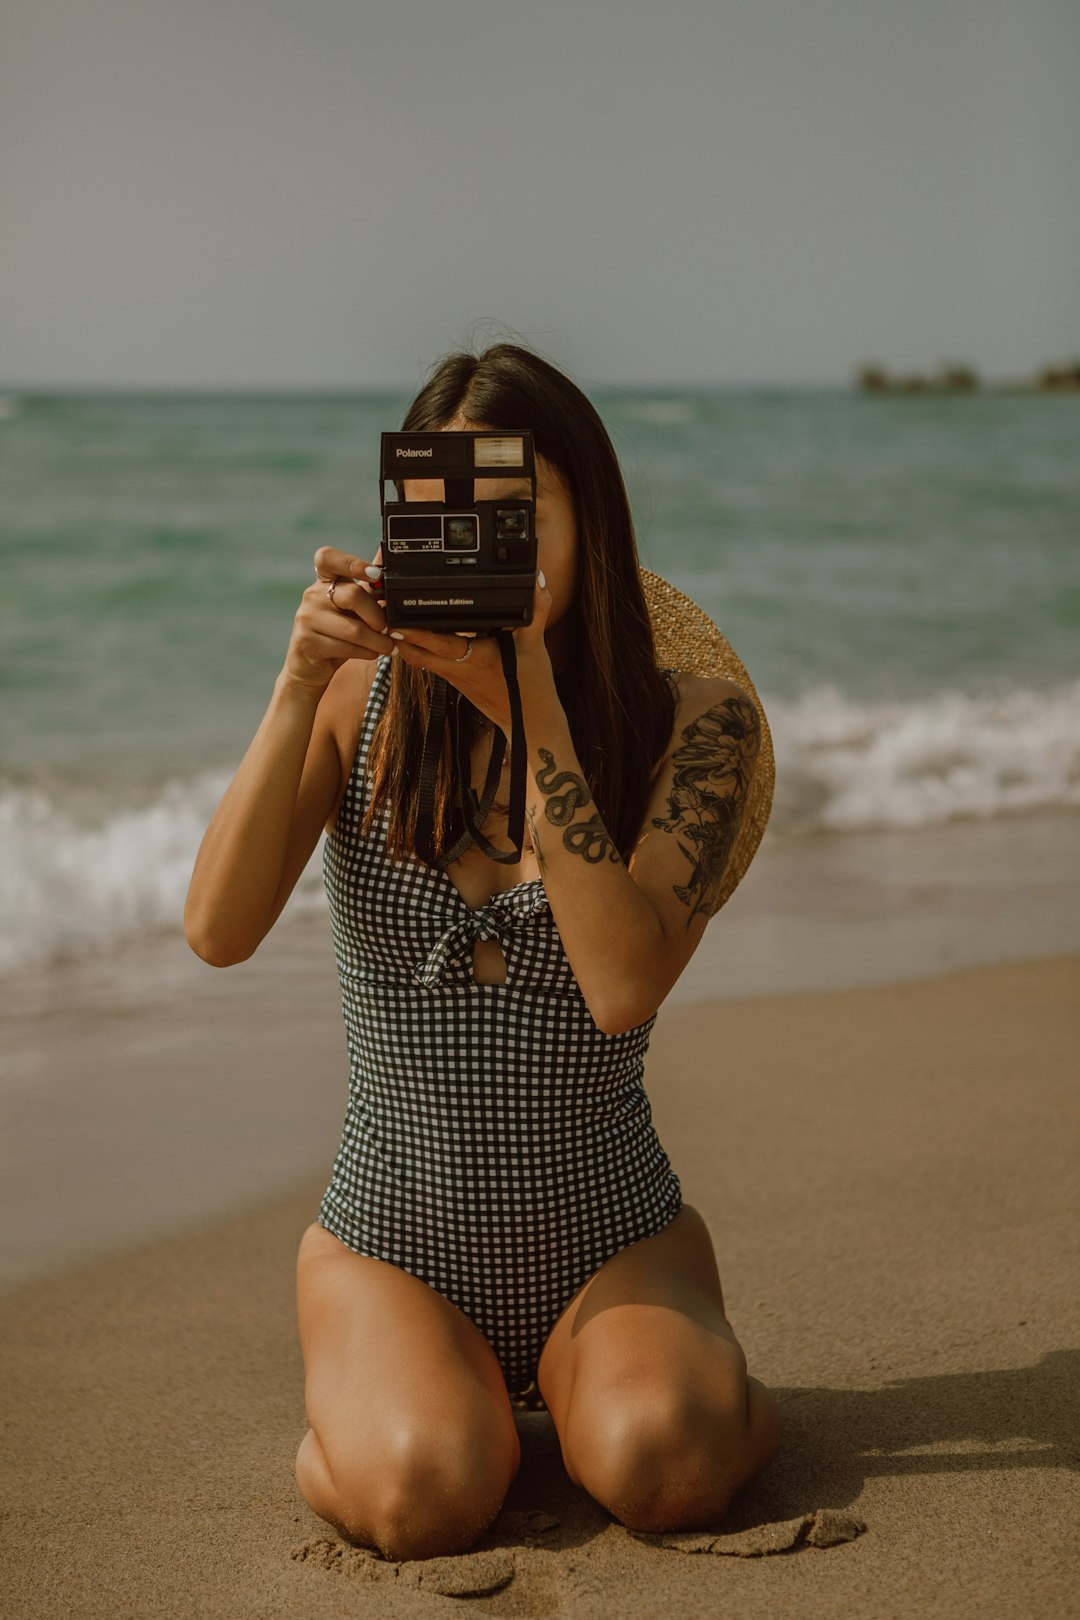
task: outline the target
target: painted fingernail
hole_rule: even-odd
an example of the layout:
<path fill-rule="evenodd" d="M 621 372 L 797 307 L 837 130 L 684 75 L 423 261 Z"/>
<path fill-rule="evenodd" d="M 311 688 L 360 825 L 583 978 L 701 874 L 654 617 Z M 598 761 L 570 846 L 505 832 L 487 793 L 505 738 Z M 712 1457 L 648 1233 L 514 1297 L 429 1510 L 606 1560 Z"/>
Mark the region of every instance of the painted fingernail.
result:
<path fill-rule="evenodd" d="M 391 637 L 396 640 L 401 640 L 405 639 L 404 635 L 402 632 L 394 630 L 389 632 Z"/>
<path fill-rule="evenodd" d="M 383 571 L 381 567 L 377 565 L 368 565 L 364 571 L 368 578 L 375 580 L 380 578 Z"/>
<path fill-rule="evenodd" d="M 537 576 L 537 581 L 541 589 L 546 588 L 546 583 L 544 573 L 540 571 Z"/>

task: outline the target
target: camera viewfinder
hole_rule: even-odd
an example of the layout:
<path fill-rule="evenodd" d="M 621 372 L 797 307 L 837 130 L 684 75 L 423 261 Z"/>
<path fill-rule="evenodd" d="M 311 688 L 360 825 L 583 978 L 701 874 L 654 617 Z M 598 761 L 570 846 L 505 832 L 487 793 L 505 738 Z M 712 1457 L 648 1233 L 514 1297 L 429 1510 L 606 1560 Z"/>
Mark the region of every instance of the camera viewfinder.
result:
<path fill-rule="evenodd" d="M 501 541 L 510 540 L 526 540 L 528 531 L 527 524 L 527 513 L 520 509 L 496 509 L 496 538 Z"/>

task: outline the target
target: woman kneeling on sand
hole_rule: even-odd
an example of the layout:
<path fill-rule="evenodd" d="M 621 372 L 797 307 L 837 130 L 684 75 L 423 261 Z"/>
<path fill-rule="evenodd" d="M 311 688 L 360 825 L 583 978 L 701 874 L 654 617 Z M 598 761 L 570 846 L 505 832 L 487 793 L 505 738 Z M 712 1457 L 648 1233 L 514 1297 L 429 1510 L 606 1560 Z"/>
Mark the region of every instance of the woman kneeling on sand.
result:
<path fill-rule="evenodd" d="M 653 1125 L 641 1075 L 656 1014 L 757 849 L 772 796 L 772 756 L 767 724 L 749 678 L 719 631 L 689 599 L 640 566 L 619 462 L 598 414 L 577 387 L 548 362 L 513 344 L 444 359 L 406 413 L 405 431 L 531 430 L 536 448 L 538 564 L 531 624 L 512 631 L 527 759 L 522 857 L 515 866 L 470 846 L 453 786 L 458 747 L 475 788 L 499 733 L 513 735 L 506 674 L 494 636 L 388 630 L 379 563 L 320 548 L 267 712 L 202 841 L 186 904 L 186 938 L 202 959 L 222 967 L 247 959 L 271 929 L 326 827 L 324 866 L 350 1051 L 349 1103 L 332 1179 L 298 1250 L 297 1291 L 308 1422 L 295 1470 L 302 1497 L 343 1535 L 399 1560 L 468 1549 L 494 1520 L 522 1460 L 511 1397 L 535 1385 L 553 1419 L 568 1476 L 628 1527 L 655 1530 L 711 1527 L 779 1449 L 782 1422 L 773 1395 L 752 1376 L 726 1314 L 712 1241 L 702 1215 L 688 1203 Z M 415 852 L 424 733 L 438 677 L 449 683 L 461 732 L 445 724 L 434 803 L 434 863 Z M 484 835 L 506 835 L 509 774 L 506 768 Z M 477 482 L 476 498 L 520 498 L 521 481 Z M 405 500 L 442 500 L 441 481 L 406 479 Z"/>

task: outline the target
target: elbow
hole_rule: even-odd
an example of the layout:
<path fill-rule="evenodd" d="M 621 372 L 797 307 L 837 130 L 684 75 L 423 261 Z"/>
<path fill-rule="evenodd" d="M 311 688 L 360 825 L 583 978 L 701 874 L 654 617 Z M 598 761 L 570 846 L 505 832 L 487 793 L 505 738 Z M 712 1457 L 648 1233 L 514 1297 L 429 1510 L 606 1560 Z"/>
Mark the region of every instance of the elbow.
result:
<path fill-rule="evenodd" d="M 185 929 L 185 937 L 190 948 L 202 961 L 211 966 L 219 968 L 226 968 L 248 959 L 254 953 L 248 949 L 244 951 L 226 948 L 211 941 L 205 941 L 199 936 L 194 936 Z"/>
<path fill-rule="evenodd" d="M 602 1033 L 611 1036 L 623 1035 L 639 1027 L 654 1017 L 673 982 L 657 969 L 632 979 L 625 977 L 602 990 L 598 996 L 586 999 L 592 1019 Z"/>
<path fill-rule="evenodd" d="M 212 967 L 225 968 L 249 959 L 257 947 L 258 941 L 250 945 L 216 936 L 212 930 L 200 925 L 197 920 L 184 915 L 184 935 L 189 948 L 204 962 Z"/>
<path fill-rule="evenodd" d="M 651 1018 L 658 1009 L 651 1004 L 647 1006 L 641 999 L 629 1000 L 624 998 L 615 1000 L 589 1009 L 595 1023 L 602 1033 L 611 1036 L 619 1036 L 637 1028 Z"/>

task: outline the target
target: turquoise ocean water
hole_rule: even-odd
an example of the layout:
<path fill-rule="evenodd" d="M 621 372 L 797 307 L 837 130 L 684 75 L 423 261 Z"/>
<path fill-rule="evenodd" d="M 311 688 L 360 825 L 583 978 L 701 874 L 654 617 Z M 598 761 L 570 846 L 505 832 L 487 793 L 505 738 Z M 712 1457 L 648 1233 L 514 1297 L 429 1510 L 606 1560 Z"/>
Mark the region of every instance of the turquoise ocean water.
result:
<path fill-rule="evenodd" d="M 702 603 L 749 668 L 769 715 L 778 760 L 771 838 L 874 827 L 918 827 L 960 817 L 1019 815 L 1048 806 L 1080 806 L 1080 398 L 1056 397 L 879 398 L 833 389 L 594 392 L 623 464 L 637 523 L 641 560 Z M 10 395 L 0 398 L 0 915 L 0 971 L 177 922 L 200 834 L 266 705 L 319 544 L 372 556 L 379 543 L 377 456 L 380 431 L 400 425 L 406 393 L 350 396 Z M 315 861 L 297 899 L 318 904 Z"/>

